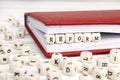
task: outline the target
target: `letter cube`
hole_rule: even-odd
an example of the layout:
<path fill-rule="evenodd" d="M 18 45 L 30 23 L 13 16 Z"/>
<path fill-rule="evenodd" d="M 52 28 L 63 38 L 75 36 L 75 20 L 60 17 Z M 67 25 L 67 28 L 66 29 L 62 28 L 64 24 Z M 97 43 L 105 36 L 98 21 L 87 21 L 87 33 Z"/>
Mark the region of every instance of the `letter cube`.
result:
<path fill-rule="evenodd" d="M 108 78 L 112 80 L 119 80 L 120 78 L 120 67 L 116 66 L 109 66 L 108 69 Z"/>
<path fill-rule="evenodd" d="M 104 68 L 100 67 L 102 68 L 98 67 L 94 69 L 93 74 L 93 80 L 107 80 L 107 70 L 108 69 Z"/>
<path fill-rule="evenodd" d="M 20 50 L 21 48 L 22 45 L 23 47 L 24 43 L 22 40 L 16 40 L 14 43 L 14 47 L 16 50 Z"/>
<path fill-rule="evenodd" d="M 9 55 L 7 54 L 0 54 L 0 64 L 7 64 L 9 61 Z"/>
<path fill-rule="evenodd" d="M 61 70 L 62 70 L 64 66 L 67 62 L 69 62 L 70 59 L 68 57 L 64 57 L 60 60 L 59 67 Z"/>
<path fill-rule="evenodd" d="M 55 36 L 56 40 L 55 40 L 57 44 L 61 44 L 65 43 L 65 35 L 63 34 L 56 34 Z"/>
<path fill-rule="evenodd" d="M 75 63 L 71 62 L 67 62 L 63 68 L 63 74 L 68 76 L 72 76 L 76 74 L 77 70 L 77 65 Z"/>
<path fill-rule="evenodd" d="M 95 65 L 91 62 L 86 62 L 88 63 L 83 63 L 82 65 L 82 69 L 81 70 L 84 76 L 88 76 L 88 74 L 92 74 L 94 69 L 95 69 Z"/>
<path fill-rule="evenodd" d="M 5 54 L 11 55 L 13 52 L 12 46 L 6 45 L 5 45 L 2 47 Z"/>
<path fill-rule="evenodd" d="M 9 32 L 6 32 L 5 35 L 5 40 L 6 40 L 10 41 L 14 39 L 14 37 L 13 33 Z"/>
<path fill-rule="evenodd" d="M 39 74 L 43 76 L 47 75 L 48 71 L 52 69 L 52 66 L 51 66 L 49 61 L 43 61 L 45 62 L 40 62 L 40 64 L 38 64 L 38 70 Z"/>
<path fill-rule="evenodd" d="M 19 27 L 20 25 L 19 21 L 14 19 L 12 22 L 12 25 L 16 27 Z"/>
<path fill-rule="evenodd" d="M 5 71 L 0 70 L 0 80 L 7 80 L 7 75 Z"/>
<path fill-rule="evenodd" d="M 60 62 L 60 61 L 62 58 L 63 57 L 62 54 L 58 53 L 53 53 L 51 57 L 51 62 L 53 65 L 58 66 Z"/>
<path fill-rule="evenodd" d="M 97 42 L 101 40 L 101 34 L 97 32 L 96 33 L 92 33 L 92 40 L 93 42 Z"/>
<path fill-rule="evenodd" d="M 67 33 L 69 34 L 65 34 L 65 37 L 66 43 L 73 43 L 74 41 L 74 35 L 71 33 Z"/>
<path fill-rule="evenodd" d="M 40 79 L 39 75 L 31 71 L 27 71 L 26 75 L 26 79 L 24 80 L 40 80 Z"/>
<path fill-rule="evenodd" d="M 83 34 L 81 33 L 75 33 L 74 38 L 75 36 L 75 42 L 78 43 L 83 41 Z"/>
<path fill-rule="evenodd" d="M 47 80 L 62 80 L 61 75 L 59 71 L 51 70 L 49 70 L 47 76 Z"/>
<path fill-rule="evenodd" d="M 25 66 L 20 62 L 22 61 L 15 59 L 11 59 L 9 62 L 9 68 L 10 72 L 14 73 L 12 72 L 14 72 L 14 68 L 18 66 L 21 67 Z"/>
<path fill-rule="evenodd" d="M 13 58 L 13 60 L 17 60 L 21 62 L 22 65 L 26 65 L 27 63 L 26 57 L 21 55 L 15 55 Z"/>
<path fill-rule="evenodd" d="M 92 34 L 90 33 L 83 33 L 83 42 L 91 42 L 92 40 Z"/>
<path fill-rule="evenodd" d="M 29 65 L 33 66 L 37 66 L 40 56 L 40 55 L 33 53 L 29 55 Z"/>
<path fill-rule="evenodd" d="M 25 32 L 26 32 L 24 28 L 19 28 L 17 32 L 16 33 L 17 38 L 24 38 L 25 36 Z"/>
<path fill-rule="evenodd" d="M 6 32 L 6 27 L 2 25 L 0 25 L 0 32 L 1 34 Z"/>
<path fill-rule="evenodd" d="M 113 49 L 110 51 L 110 55 L 109 59 L 110 63 L 112 63 L 116 64 L 120 63 L 120 49 Z"/>
<path fill-rule="evenodd" d="M 99 57 L 97 60 L 97 66 L 100 67 L 108 67 L 109 61 L 110 60 L 106 57 Z"/>
<path fill-rule="evenodd" d="M 54 44 L 55 42 L 55 35 L 53 34 L 46 34 L 45 36 L 45 40 L 47 43 L 48 44 Z"/>
<path fill-rule="evenodd" d="M 92 52 L 88 51 L 83 51 L 82 53 L 81 51 L 80 57 L 80 61 L 83 62 L 87 62 L 92 61 Z"/>
<path fill-rule="evenodd" d="M 10 16 L 9 15 L 8 20 L 9 22 L 13 22 L 15 20 L 14 17 Z"/>
<path fill-rule="evenodd" d="M 3 53 L 3 44 L 0 40 L 0 54 Z"/>
<path fill-rule="evenodd" d="M 26 56 L 30 54 L 30 47 L 27 45 L 23 45 L 25 46 L 21 46 L 21 55 L 22 55 Z"/>
<path fill-rule="evenodd" d="M 15 68 L 13 73 L 14 75 L 14 79 L 17 80 L 25 80 L 25 76 L 27 72 L 26 68 L 24 67 L 19 67 L 21 66 Z"/>

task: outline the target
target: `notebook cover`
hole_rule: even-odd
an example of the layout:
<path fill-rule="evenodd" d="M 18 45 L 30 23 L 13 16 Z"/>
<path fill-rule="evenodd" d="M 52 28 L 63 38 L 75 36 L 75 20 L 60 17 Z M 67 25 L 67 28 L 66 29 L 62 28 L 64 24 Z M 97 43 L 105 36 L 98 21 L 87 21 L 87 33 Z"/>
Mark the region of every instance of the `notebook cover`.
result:
<path fill-rule="evenodd" d="M 82 24 L 80 25 L 85 24 L 85 25 L 90 24 L 120 24 L 120 10 L 96 10 L 94 11 L 72 11 L 56 12 L 34 12 L 26 13 L 25 15 L 31 16 L 32 17 L 40 21 L 49 27 L 51 25 L 78 25 Z"/>

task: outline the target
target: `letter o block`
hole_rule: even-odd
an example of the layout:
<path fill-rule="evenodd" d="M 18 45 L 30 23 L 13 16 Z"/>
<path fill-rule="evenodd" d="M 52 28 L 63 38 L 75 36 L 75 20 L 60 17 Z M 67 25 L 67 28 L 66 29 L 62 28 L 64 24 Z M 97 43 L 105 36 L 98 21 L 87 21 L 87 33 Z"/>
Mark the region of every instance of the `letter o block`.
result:
<path fill-rule="evenodd" d="M 63 74 L 67 75 L 68 76 L 72 76 L 76 74 L 77 70 L 77 65 L 75 63 L 71 62 L 67 62 L 64 67 L 63 70 Z"/>

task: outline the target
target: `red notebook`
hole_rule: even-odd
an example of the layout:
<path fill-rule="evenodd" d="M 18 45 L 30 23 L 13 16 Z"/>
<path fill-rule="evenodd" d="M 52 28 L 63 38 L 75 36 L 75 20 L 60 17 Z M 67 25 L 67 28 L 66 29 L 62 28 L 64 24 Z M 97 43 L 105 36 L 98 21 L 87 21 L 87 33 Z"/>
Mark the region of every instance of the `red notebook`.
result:
<path fill-rule="evenodd" d="M 32 37 L 42 52 L 46 57 L 51 57 L 52 53 L 56 52 L 60 52 L 61 53 L 65 56 L 75 56 L 80 55 L 80 52 L 86 50 L 93 52 L 93 54 L 97 54 L 108 53 L 110 49 L 115 48 L 119 48 L 120 46 L 120 26 L 119 28 L 120 20 L 120 10 L 98 10 L 94 11 L 73 11 L 55 12 L 35 12 L 25 13 L 25 26 L 29 33 Z M 100 41 L 96 42 L 84 42 L 84 40 L 79 43 L 74 41 L 75 39 L 75 35 L 79 34 L 78 33 L 82 34 L 83 38 L 84 39 L 85 35 L 84 33 L 100 33 Z M 73 39 L 72 43 L 67 43 L 63 42 L 59 44 L 59 42 L 57 45 L 57 39 L 59 35 L 62 36 L 60 35 L 64 36 L 68 34 L 72 34 L 74 37 L 72 37 Z M 53 39 L 55 42 L 51 44 L 47 44 L 46 41 L 45 35 L 49 35 L 49 34 L 53 36 L 54 34 L 54 38 Z M 64 37 L 65 40 L 66 42 L 66 37 Z M 93 35 L 92 36 L 93 38 Z"/>

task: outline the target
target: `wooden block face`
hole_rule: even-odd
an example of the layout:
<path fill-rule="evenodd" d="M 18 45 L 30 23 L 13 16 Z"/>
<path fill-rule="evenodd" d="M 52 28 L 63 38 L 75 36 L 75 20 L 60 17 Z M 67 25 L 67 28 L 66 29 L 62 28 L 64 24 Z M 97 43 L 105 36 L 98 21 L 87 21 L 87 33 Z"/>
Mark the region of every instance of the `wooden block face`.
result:
<path fill-rule="evenodd" d="M 93 80 L 107 80 L 107 69 L 103 68 L 95 68 L 95 70 L 93 72 Z"/>
<path fill-rule="evenodd" d="M 47 76 L 47 80 L 62 80 L 61 75 L 59 71 L 51 70 L 49 70 Z"/>
<path fill-rule="evenodd" d="M 14 19 L 12 22 L 12 25 L 16 27 L 19 27 L 20 25 L 19 21 Z"/>
<path fill-rule="evenodd" d="M 63 70 L 63 74 L 68 76 L 72 76 L 76 74 L 77 70 L 77 65 L 75 63 L 71 62 L 67 62 L 64 67 Z"/>
<path fill-rule="evenodd" d="M 10 41 L 14 39 L 14 37 L 13 33 L 9 32 L 6 32 L 5 35 L 5 40 L 6 40 Z"/>
<path fill-rule="evenodd" d="M 64 65 L 71 60 L 67 57 L 64 57 L 60 60 L 59 67 L 62 71 L 64 66 Z"/>
<path fill-rule="evenodd" d="M 82 69 L 81 70 L 84 76 L 89 76 L 87 75 L 92 74 L 94 69 L 95 69 L 95 65 L 91 62 L 86 62 L 88 63 L 83 63 L 82 65 Z"/>
<path fill-rule="evenodd" d="M 62 59 L 62 54 L 58 53 L 53 53 L 51 59 L 51 64 L 57 66 L 60 64 L 60 60 Z"/>
<path fill-rule="evenodd" d="M 83 42 L 92 42 L 92 34 L 90 33 L 83 33 Z"/>
<path fill-rule="evenodd" d="M 95 42 L 99 42 L 101 39 L 101 34 L 99 33 L 92 33 L 92 41 Z"/>
<path fill-rule="evenodd" d="M 16 33 L 17 38 L 24 38 L 25 36 L 25 32 L 26 32 L 24 28 L 19 28 L 17 32 Z"/>
<path fill-rule="evenodd" d="M 97 60 L 97 66 L 100 67 L 108 67 L 109 61 L 107 57 L 99 57 Z"/>
<path fill-rule="evenodd" d="M 75 40 L 75 42 L 78 43 L 83 41 L 83 34 L 81 33 L 76 33 L 74 34 Z"/>
<path fill-rule="evenodd" d="M 29 71 L 27 71 L 25 80 L 40 80 L 40 79 L 39 75 L 33 72 Z"/>
<path fill-rule="evenodd" d="M 4 47 L 3 45 L 3 50 L 5 53 L 6 54 L 11 55 L 13 52 L 13 50 L 12 46 L 6 45 Z"/>
<path fill-rule="evenodd" d="M 27 45 L 25 45 L 21 47 L 21 55 L 26 55 L 26 56 L 30 54 L 30 47 Z"/>
<path fill-rule="evenodd" d="M 112 66 L 108 67 L 108 78 L 112 80 L 119 80 L 120 78 L 120 68 L 115 66 Z"/>
<path fill-rule="evenodd" d="M 65 35 L 63 34 L 57 34 L 55 35 L 56 39 L 56 44 L 61 44 L 65 43 Z"/>
<path fill-rule="evenodd" d="M 9 61 L 9 55 L 7 54 L 0 54 L 0 64 L 7 64 Z"/>
<path fill-rule="evenodd" d="M 20 61 L 22 65 L 26 65 L 27 63 L 25 56 L 19 55 L 17 55 L 13 57 L 13 61 L 14 60 Z"/>
<path fill-rule="evenodd" d="M 21 67 L 23 67 L 24 66 L 22 62 L 18 59 L 13 59 L 9 61 L 9 69 L 12 74 L 14 71 L 14 67 L 18 67 L 16 66 Z"/>
<path fill-rule="evenodd" d="M 29 55 L 29 65 L 33 66 L 37 66 L 38 61 L 40 57 L 38 54 L 33 53 Z"/>
<path fill-rule="evenodd" d="M 24 80 L 25 78 L 26 72 L 27 72 L 25 68 L 26 67 L 16 67 L 13 73 L 14 75 L 14 79 L 17 80 Z"/>
<path fill-rule="evenodd" d="M 83 51 L 82 53 L 81 51 L 80 57 L 80 61 L 83 62 L 88 62 L 92 60 L 92 52 L 88 51 Z"/>
<path fill-rule="evenodd" d="M 2 34 L 6 32 L 6 27 L 2 25 L 0 25 L 0 33 Z"/>
<path fill-rule="evenodd" d="M 22 40 L 18 40 L 14 42 L 14 47 L 16 50 L 20 50 L 21 48 L 22 45 L 23 47 L 24 43 Z"/>
<path fill-rule="evenodd" d="M 110 51 L 110 55 L 109 59 L 110 63 L 112 63 L 116 64 L 120 63 L 120 49 L 113 49 Z"/>
<path fill-rule="evenodd" d="M 7 75 L 5 71 L 0 70 L 0 80 L 7 80 Z"/>
<path fill-rule="evenodd" d="M 71 33 L 67 33 L 69 34 L 65 34 L 65 37 L 66 43 L 73 43 L 74 41 L 74 35 Z"/>
<path fill-rule="evenodd" d="M 42 63 L 38 64 L 38 73 L 43 76 L 46 76 L 49 70 L 52 70 L 52 67 L 49 61 L 43 61 L 45 62 L 40 62 Z"/>
<path fill-rule="evenodd" d="M 14 17 L 10 16 L 9 15 L 8 20 L 9 22 L 13 22 L 15 20 Z"/>
<path fill-rule="evenodd" d="M 54 44 L 55 42 L 55 35 L 53 34 L 46 34 L 45 37 L 46 42 L 49 44 Z"/>

